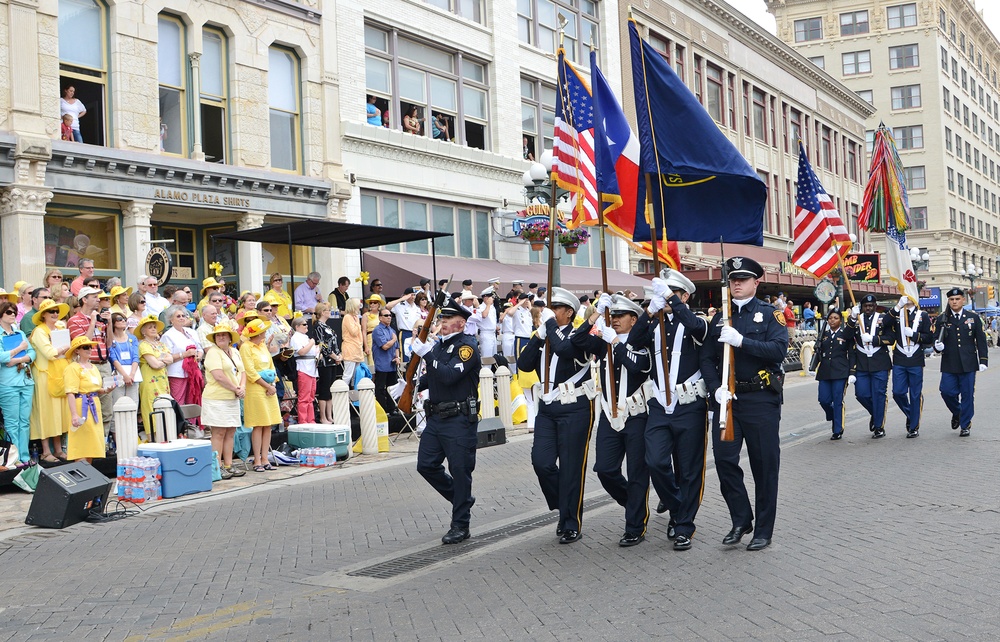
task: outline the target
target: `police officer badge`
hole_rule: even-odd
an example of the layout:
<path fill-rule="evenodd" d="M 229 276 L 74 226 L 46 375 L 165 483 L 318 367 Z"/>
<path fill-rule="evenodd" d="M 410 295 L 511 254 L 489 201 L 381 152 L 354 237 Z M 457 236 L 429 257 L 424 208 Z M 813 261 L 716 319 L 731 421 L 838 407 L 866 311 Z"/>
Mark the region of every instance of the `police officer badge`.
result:
<path fill-rule="evenodd" d="M 756 323 L 762 323 L 763 321 L 763 316 L 762 312 L 759 311 L 754 314 L 753 321 Z"/>
<path fill-rule="evenodd" d="M 462 345 L 464 346 L 459 347 L 458 354 L 462 361 L 468 361 L 472 356 L 474 351 L 472 347 L 467 345 Z"/>

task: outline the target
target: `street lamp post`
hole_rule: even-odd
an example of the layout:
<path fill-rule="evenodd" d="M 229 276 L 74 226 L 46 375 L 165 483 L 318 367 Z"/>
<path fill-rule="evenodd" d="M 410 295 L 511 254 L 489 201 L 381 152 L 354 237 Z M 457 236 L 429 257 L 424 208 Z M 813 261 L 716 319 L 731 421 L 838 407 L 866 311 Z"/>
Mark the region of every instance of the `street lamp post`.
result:
<path fill-rule="evenodd" d="M 545 150 L 541 155 L 538 161 L 532 163 L 522 176 L 522 180 L 526 200 L 529 204 L 534 202 L 550 206 L 550 226 L 558 218 L 552 215 L 555 211 L 558 203 L 568 197 L 569 191 L 553 185 L 550 179 L 553 161 L 553 155 L 551 150 Z M 549 288 L 561 286 L 559 244 L 545 241 L 549 248 L 552 264 L 552 283 L 548 284 Z"/>
<path fill-rule="evenodd" d="M 928 251 L 921 252 L 919 248 L 909 248 L 909 251 L 914 272 L 914 276 L 917 280 L 918 290 L 918 297 L 922 288 L 920 287 L 918 275 L 920 271 L 925 271 L 929 269 L 929 264 L 931 256 L 930 252 Z"/>
<path fill-rule="evenodd" d="M 962 275 L 970 280 L 970 285 L 969 296 L 973 311 L 975 311 L 975 291 L 974 287 L 975 279 L 982 276 L 983 272 L 982 268 L 971 264 L 967 264 L 965 270 Z"/>

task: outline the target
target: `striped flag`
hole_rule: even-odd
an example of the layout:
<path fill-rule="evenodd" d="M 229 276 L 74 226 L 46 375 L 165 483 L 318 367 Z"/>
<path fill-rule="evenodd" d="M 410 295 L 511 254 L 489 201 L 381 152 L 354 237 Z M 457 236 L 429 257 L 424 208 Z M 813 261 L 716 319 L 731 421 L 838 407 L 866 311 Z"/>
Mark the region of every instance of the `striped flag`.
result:
<path fill-rule="evenodd" d="M 848 232 L 829 196 L 820 183 L 810 165 L 804 149 L 800 140 L 797 200 L 793 234 L 794 240 L 792 263 L 819 278 L 826 276 L 838 263 L 838 251 L 841 257 L 850 252 L 852 245 Z"/>
<path fill-rule="evenodd" d="M 586 81 L 566 58 L 561 47 L 558 53 L 558 66 L 559 82 L 554 126 L 555 136 L 553 155 L 552 179 L 562 188 L 573 193 L 574 209 L 572 218 L 566 225 L 572 229 L 582 224 L 595 224 L 598 220 L 597 189 L 594 156 L 594 121 L 592 93 Z"/>

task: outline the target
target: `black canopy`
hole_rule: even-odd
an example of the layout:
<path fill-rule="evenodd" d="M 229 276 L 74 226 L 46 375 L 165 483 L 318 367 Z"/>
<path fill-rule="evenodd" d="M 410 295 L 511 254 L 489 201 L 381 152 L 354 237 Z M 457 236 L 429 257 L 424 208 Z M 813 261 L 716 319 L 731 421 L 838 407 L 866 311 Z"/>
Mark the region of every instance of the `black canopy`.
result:
<path fill-rule="evenodd" d="M 276 224 L 240 231 L 225 232 L 212 235 L 214 239 L 276 243 L 289 243 L 293 245 L 354 249 L 358 250 L 386 245 L 450 236 L 450 233 L 365 225 L 328 221 L 299 220 L 293 222 Z"/>

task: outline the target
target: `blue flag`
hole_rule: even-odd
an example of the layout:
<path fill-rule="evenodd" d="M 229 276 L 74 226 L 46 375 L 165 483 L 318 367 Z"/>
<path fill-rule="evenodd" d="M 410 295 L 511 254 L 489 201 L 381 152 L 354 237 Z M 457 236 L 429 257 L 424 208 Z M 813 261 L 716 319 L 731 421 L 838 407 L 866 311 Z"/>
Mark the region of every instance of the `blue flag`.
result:
<path fill-rule="evenodd" d="M 767 186 L 658 52 L 640 38 L 634 21 L 629 21 L 634 90 L 641 155 L 641 172 L 651 177 L 650 199 L 655 219 L 645 226 L 637 219 L 634 240 L 640 241 L 650 240 L 650 236 L 639 237 L 653 224 L 657 238 L 662 239 L 665 218 L 666 238 L 673 241 L 717 242 L 722 238 L 725 242 L 762 245 Z"/>

